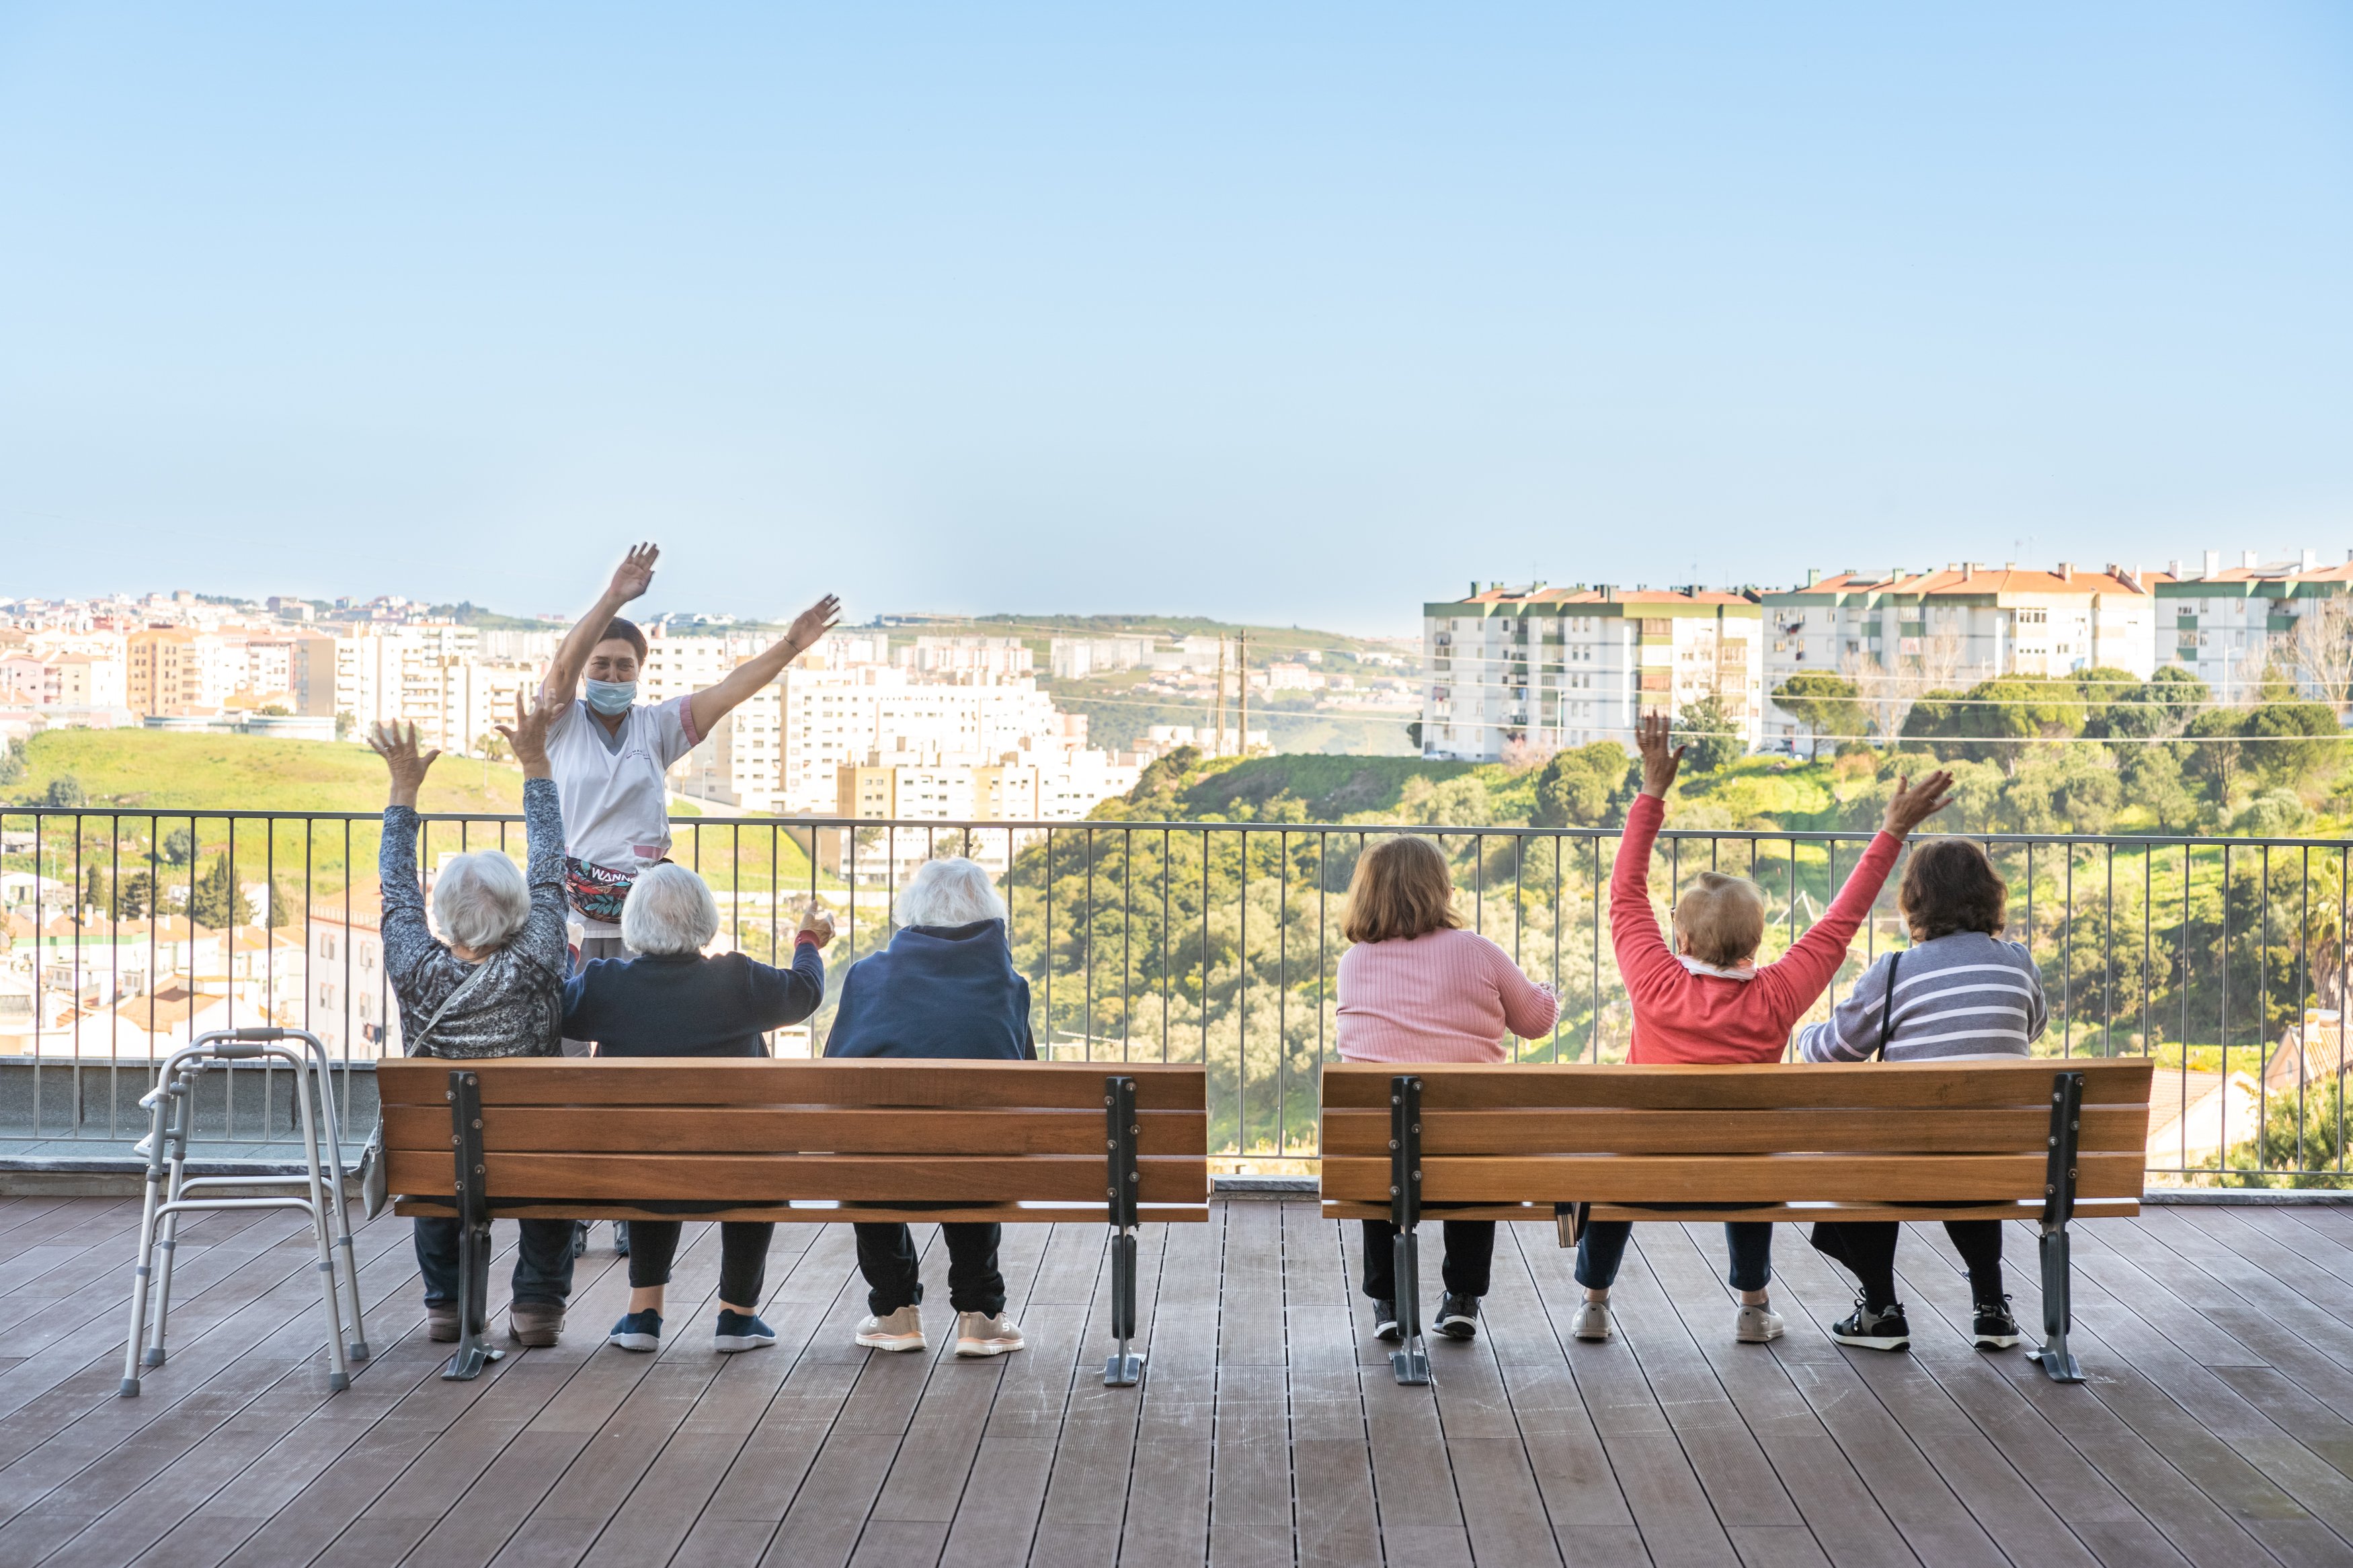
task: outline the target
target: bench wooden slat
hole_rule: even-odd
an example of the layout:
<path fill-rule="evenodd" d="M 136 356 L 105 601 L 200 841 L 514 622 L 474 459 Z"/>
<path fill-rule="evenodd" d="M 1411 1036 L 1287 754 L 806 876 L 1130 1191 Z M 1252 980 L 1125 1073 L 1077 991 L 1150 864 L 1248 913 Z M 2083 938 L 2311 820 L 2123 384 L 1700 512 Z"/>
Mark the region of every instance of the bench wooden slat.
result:
<path fill-rule="evenodd" d="M 596 1199 L 775 1202 L 791 1199 L 933 1202 L 1094 1201 L 1103 1198 L 1106 1163 L 1099 1156 L 1018 1155 L 1014 1156 L 627 1154 L 490 1152 L 485 1181 L 492 1200 L 534 1196 Z M 1190 1203 L 1207 1198 L 1207 1157 L 1152 1157 L 1139 1160 L 1140 1201 Z M 407 1195 L 447 1195 L 454 1191 L 454 1163 L 447 1152 L 386 1151 L 389 1187 Z"/>
<path fill-rule="evenodd" d="M 2049 1104 L 2052 1079 L 2060 1070 L 2084 1073 L 2086 1104 L 2147 1103 L 2154 1065 L 2147 1059 L 2021 1058 L 1965 1064 L 1911 1063 L 1609 1066 L 1343 1063 L 1326 1066 L 1322 1079 L 1326 1110 L 1388 1110 L 1390 1079 L 1407 1073 L 1423 1079 L 1423 1110 L 1599 1109 L 1711 1110 L 1936 1109 L 1996 1109 Z"/>
<path fill-rule="evenodd" d="M 712 1222 L 733 1220 L 768 1223 L 1104 1223 L 1108 1212 L 1104 1204 L 984 1204 L 880 1207 L 857 1205 L 815 1206 L 757 1205 L 681 1215 L 619 1202 L 582 1200 L 543 1204 L 490 1204 L 494 1218 L 544 1217 L 597 1220 L 659 1219 Z M 1142 1205 L 1138 1217 L 1145 1223 L 1202 1223 L 1208 1219 L 1205 1203 Z M 455 1205 L 446 1199 L 402 1197 L 392 1207 L 398 1215 L 453 1216 Z"/>
<path fill-rule="evenodd" d="M 486 1108 L 484 1139 L 490 1152 L 617 1153 L 752 1153 L 1091 1154 L 1100 1163 L 1106 1145 L 1103 1110 L 860 1110 L 633 1105 L 626 1107 L 543 1106 Z M 383 1112 L 387 1149 L 429 1151 L 447 1161 L 452 1135 L 447 1105 L 391 1105 Z M 1207 1117 L 1200 1110 L 1139 1111 L 1139 1153 L 1148 1156 L 1200 1156 L 1206 1148 Z"/>
<path fill-rule="evenodd" d="M 1594 1155 L 1572 1154 L 1425 1159 L 1422 1202 L 1609 1201 L 1637 1203 L 1870 1199 L 1882 1202 L 2041 1197 L 2048 1163 L 2040 1152 L 2010 1155 L 1916 1155 L 1783 1154 L 1707 1156 Z M 1390 1186 L 1388 1159 L 1326 1157 L 1323 1163 L 1323 1191 L 1332 1198 L 1387 1203 Z M 2079 1192 L 2086 1196 L 2138 1196 L 2143 1182 L 2144 1154 L 2136 1152 L 2086 1154 L 2078 1159 Z"/>
<path fill-rule="evenodd" d="M 1199 1065 L 948 1061 L 657 1058 L 608 1061 L 565 1058 L 508 1058 L 460 1061 L 438 1058 L 394 1058 L 378 1063 L 377 1084 L 382 1103 L 447 1107 L 448 1073 L 457 1067 L 478 1072 L 484 1106 L 671 1104 L 670 1105 L 1023 1108 L 1102 1110 L 1104 1078 L 1115 1073 L 1135 1078 L 1139 1110 L 1198 1110 L 1205 1107 L 1205 1075 Z"/>
<path fill-rule="evenodd" d="M 1957 1153 L 2023 1152 L 2045 1148 L 2051 1124 L 2048 1105 L 2010 1109 L 1892 1111 L 1884 1110 L 1649 1110 L 1614 1109 L 1448 1110 L 1425 1106 L 1421 1119 L 1424 1158 L 1549 1152 L 1640 1154 L 1725 1154 L 1793 1152 Z M 1328 1156 L 1388 1156 L 1390 1120 L 1386 1100 L 1378 1110 L 1329 1110 L 1324 1114 L 1324 1153 Z M 2081 1119 L 2081 1149 L 2087 1152 L 2145 1150 L 2148 1111 L 2141 1105 L 2086 1105 Z"/>
<path fill-rule="evenodd" d="M 1588 1218 L 1607 1220 L 1710 1222 L 1737 1220 L 1802 1224 L 1828 1221 L 1933 1221 L 1987 1218 L 2031 1222 L 2041 1218 L 2041 1199 L 1951 1205 L 1863 1203 L 1771 1205 L 1757 1207 L 1703 1208 L 1666 1212 L 1628 1205 L 1593 1204 Z M 1551 1222 L 1556 1216 L 1551 1204 L 1429 1205 L 1421 1215 L 1426 1224 L 1449 1219 L 1492 1220 L 1501 1222 Z M 2136 1198 L 2079 1199 L 2075 1218 L 2133 1217 L 2140 1213 L 2140 1201 Z M 1324 1217 L 1334 1220 L 1388 1219 L 1390 1212 L 1387 1202 L 1376 1204 L 1326 1199 L 1322 1205 Z"/>

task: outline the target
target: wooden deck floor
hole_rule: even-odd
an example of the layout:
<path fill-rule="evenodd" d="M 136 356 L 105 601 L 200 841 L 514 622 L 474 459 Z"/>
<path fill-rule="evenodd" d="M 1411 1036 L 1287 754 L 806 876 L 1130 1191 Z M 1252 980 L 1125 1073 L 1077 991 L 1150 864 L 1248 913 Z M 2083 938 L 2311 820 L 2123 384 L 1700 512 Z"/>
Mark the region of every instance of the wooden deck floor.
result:
<path fill-rule="evenodd" d="M 2078 1345 L 2089 1384 L 2054 1387 L 2017 1353 L 1979 1354 L 1959 1338 L 1967 1296 L 1940 1228 L 1913 1231 L 1901 1255 L 1917 1342 L 1909 1355 L 1841 1351 L 1820 1332 L 1848 1295 L 1791 1229 L 1778 1235 L 1777 1297 L 1790 1333 L 1770 1349 L 1733 1344 L 1718 1228 L 1643 1226 L 1619 1288 L 1621 1338 L 1599 1347 L 1568 1342 L 1569 1263 L 1544 1226 L 1504 1237 L 1482 1339 L 1434 1345 L 1435 1389 L 1396 1387 L 1351 1283 L 1356 1244 L 1304 1205 L 1241 1201 L 1213 1208 L 1210 1225 L 1147 1230 L 1142 1293 L 1151 1366 L 1142 1391 L 1103 1389 L 1103 1246 L 1094 1227 L 1008 1228 L 1005 1269 L 1033 1349 L 993 1363 L 861 1352 L 848 1342 L 863 1301 L 844 1226 L 780 1226 L 768 1281 L 777 1348 L 726 1359 L 708 1352 L 716 1230 L 691 1227 L 672 1301 L 673 1342 L 656 1357 L 602 1348 L 627 1282 L 602 1244 L 584 1260 L 565 1344 L 512 1355 L 470 1385 L 438 1381 L 403 1221 L 379 1220 L 360 1239 L 375 1356 L 347 1394 L 326 1395 L 311 1262 L 282 1218 L 207 1220 L 183 1240 L 170 1362 L 132 1402 L 114 1397 L 135 1205 L 100 1199 L 0 1200 L 0 1564 L 2301 1564 L 2353 1561 L 2353 1209 L 2170 1208 L 2078 1230 Z M 2021 1320 L 2037 1313 L 2027 1232 L 2009 1247 Z M 937 1247 L 926 1253 L 934 1326 L 947 1322 Z"/>

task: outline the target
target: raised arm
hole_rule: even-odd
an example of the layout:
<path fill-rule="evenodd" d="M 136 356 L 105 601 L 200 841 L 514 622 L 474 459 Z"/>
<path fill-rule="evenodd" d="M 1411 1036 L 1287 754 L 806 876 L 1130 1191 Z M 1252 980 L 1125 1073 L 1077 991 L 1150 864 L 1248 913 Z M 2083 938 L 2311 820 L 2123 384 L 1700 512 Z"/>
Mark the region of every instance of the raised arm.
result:
<path fill-rule="evenodd" d="M 377 724 L 372 728 L 367 742 L 385 763 L 391 781 L 379 849 L 380 915 L 386 975 L 396 986 L 402 985 L 437 945 L 427 921 L 415 856 L 418 822 L 416 807 L 420 786 L 438 750 L 421 751 L 415 724 Z"/>
<path fill-rule="evenodd" d="M 600 598 L 568 631 L 551 663 L 542 687 L 543 697 L 559 706 L 572 700 L 590 655 L 614 616 L 628 603 L 642 595 L 649 586 L 659 547 L 649 542 L 629 550 Z"/>
<path fill-rule="evenodd" d="M 547 729 L 565 705 L 542 692 L 529 699 L 518 692 L 514 724 L 496 726 L 509 742 L 524 773 L 523 802 L 527 845 L 527 877 L 532 908 L 520 944 L 522 950 L 561 977 L 567 968 L 567 913 L 563 858 L 566 842 L 559 799 L 546 748 Z"/>
<path fill-rule="evenodd" d="M 1904 777 L 1885 810 L 1882 827 L 1825 913 L 1779 960 L 1760 969 L 1757 984 L 1767 984 L 1778 1009 L 1792 1022 L 1815 1002 L 1834 977 L 1855 931 L 1860 928 L 1895 863 L 1903 840 L 1924 820 L 1950 803 L 1951 774 L 1941 770 L 1926 776 L 1915 786 Z"/>
<path fill-rule="evenodd" d="M 1631 993 L 1640 994 L 1658 984 L 1672 983 L 1682 971 L 1664 938 L 1648 896 L 1647 876 L 1651 850 L 1664 817 L 1664 795 L 1676 776 L 1683 748 L 1669 746 L 1669 721 L 1664 714 L 1647 714 L 1637 722 L 1637 743 L 1642 761 L 1644 785 L 1630 808 L 1613 868 L 1610 885 L 1611 941 L 1622 980 Z"/>
<path fill-rule="evenodd" d="M 829 594 L 797 616 L 785 637 L 760 654 L 740 665 L 718 683 L 691 694 L 690 704 L 693 736 L 708 737 L 719 721 L 765 686 L 776 680 L 788 664 L 821 638 L 839 619 L 839 600 Z"/>

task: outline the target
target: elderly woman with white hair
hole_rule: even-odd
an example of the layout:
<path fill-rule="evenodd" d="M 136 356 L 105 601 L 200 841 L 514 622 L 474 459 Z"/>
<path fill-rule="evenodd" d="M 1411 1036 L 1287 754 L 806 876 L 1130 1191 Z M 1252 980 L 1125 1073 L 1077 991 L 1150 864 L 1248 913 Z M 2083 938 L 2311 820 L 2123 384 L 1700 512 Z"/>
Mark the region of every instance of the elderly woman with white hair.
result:
<path fill-rule="evenodd" d="M 685 867 L 662 862 L 638 873 L 621 907 L 619 928 L 633 958 L 593 960 L 564 985 L 563 1035 L 595 1043 L 597 1057 L 766 1057 L 765 1032 L 801 1022 L 813 1015 L 824 997 L 826 975 L 821 952 L 834 932 L 829 914 L 813 901 L 801 917 L 790 968 L 771 967 L 737 952 L 704 956 L 721 924 L 716 900 L 700 876 Z M 723 1221 L 720 1302 L 713 1348 L 725 1353 L 773 1344 L 775 1332 L 757 1316 L 773 1223 Z M 659 1349 L 662 1307 L 681 1230 L 681 1221 L 638 1219 L 630 1223 L 630 1306 L 607 1338 L 623 1349 L 650 1352 Z"/>
<path fill-rule="evenodd" d="M 501 726 L 524 772 L 523 800 L 529 865 L 527 874 L 500 849 L 460 854 L 442 862 L 435 878 L 429 922 L 417 868 L 417 793 L 438 751 L 420 752 L 416 726 L 377 725 L 369 738 L 392 776 L 379 855 L 385 963 L 408 1055 L 457 1058 L 556 1055 L 560 1050 L 561 989 L 567 966 L 563 823 L 544 742 L 553 706 L 518 701 L 515 725 Z M 527 1347 L 557 1343 L 573 1276 L 572 1221 L 524 1219 L 512 1283 L 509 1333 Z M 431 1340 L 458 1339 L 460 1223 L 454 1217 L 418 1217 L 413 1223 Z"/>
<path fill-rule="evenodd" d="M 848 969 L 824 1054 L 828 1058 L 1035 1059 L 1028 984 L 1013 966 L 1007 936 L 1008 910 L 982 866 L 962 858 L 933 860 L 920 867 L 896 901 L 898 930 L 885 948 L 865 957 Z M 995 1223 L 944 1223 L 940 1226 L 949 1258 L 948 1283 L 960 1356 L 991 1356 L 1023 1348 L 1022 1330 L 1004 1313 L 1006 1289 L 997 1258 L 1001 1228 Z M 855 1334 L 860 1345 L 889 1351 L 921 1351 L 926 1344 L 918 1308 L 923 1293 L 911 1233 L 905 1224 L 860 1223 L 855 1226 L 859 1266 L 870 1287 L 870 1313 Z"/>

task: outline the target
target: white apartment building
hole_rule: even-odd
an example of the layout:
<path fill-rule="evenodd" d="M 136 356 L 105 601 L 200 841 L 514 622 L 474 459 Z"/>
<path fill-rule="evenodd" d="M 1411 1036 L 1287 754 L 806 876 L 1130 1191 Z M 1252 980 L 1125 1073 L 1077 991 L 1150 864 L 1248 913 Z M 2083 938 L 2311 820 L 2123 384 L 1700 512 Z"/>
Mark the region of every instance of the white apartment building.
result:
<path fill-rule="evenodd" d="M 303 638 L 296 646 L 294 658 L 297 711 L 351 716 L 353 739 L 359 742 L 376 722 L 415 723 L 425 742 L 454 754 L 472 754 L 496 698 L 496 679 L 477 670 L 477 635 L 472 627 L 428 622 L 375 626 L 330 638 Z M 332 654 L 332 696 L 324 687 Z M 511 712 L 513 688 L 508 686 L 506 699 Z"/>
<path fill-rule="evenodd" d="M 125 638 L 126 706 L 142 716 L 213 714 L 227 706 L 248 684 L 249 671 L 244 639 L 231 634 L 177 626 L 150 626 L 130 633 Z"/>
<path fill-rule="evenodd" d="M 1025 641 L 1012 637 L 919 636 L 911 644 L 897 650 L 896 660 L 900 667 L 938 679 L 991 681 L 1011 680 L 1034 674 L 1034 656 Z"/>
<path fill-rule="evenodd" d="M 1422 706 L 1422 755 L 1435 759 L 1497 761 L 1514 746 L 1563 747 L 1612 739 L 1631 749 L 1636 719 L 1647 709 L 1671 712 L 1710 696 L 1723 702 L 1753 748 L 1758 742 L 1763 709 L 1760 608 L 1743 595 L 1706 590 L 1624 590 L 1615 586 L 1513 589 L 1475 584 L 1464 600 L 1424 604 L 1424 648 L 1428 669 Z"/>
<path fill-rule="evenodd" d="M 2315 552 L 2306 550 L 2297 561 L 2259 563 L 2254 552 L 2243 552 L 2235 567 L 2222 567 L 2219 552 L 2206 552 L 2200 571 L 2186 575 L 2176 562 L 2157 586 L 2156 662 L 2179 664 L 2206 683 L 2220 702 L 2248 701 L 2269 665 L 2295 668 L 2294 647 L 2302 620 L 2319 602 L 2353 593 L 2353 552 L 2345 563 L 2322 568 Z M 2306 695 L 2321 696 L 2306 679 Z"/>
<path fill-rule="evenodd" d="M 1769 693 L 1799 672 L 1817 670 L 1888 690 L 1890 715 L 1922 690 L 1964 689 L 1978 681 L 2004 675 L 2062 676 L 2094 668 L 2116 668 L 2146 679 L 2155 668 L 2156 586 L 2165 582 L 2112 563 L 2094 573 L 2063 562 L 2052 573 L 1956 562 L 1941 571 L 1810 574 L 1805 585 L 1765 595 L 1765 744 L 1776 750 L 1794 748 L 1805 727 L 1770 700 Z"/>

